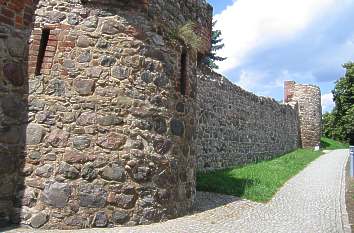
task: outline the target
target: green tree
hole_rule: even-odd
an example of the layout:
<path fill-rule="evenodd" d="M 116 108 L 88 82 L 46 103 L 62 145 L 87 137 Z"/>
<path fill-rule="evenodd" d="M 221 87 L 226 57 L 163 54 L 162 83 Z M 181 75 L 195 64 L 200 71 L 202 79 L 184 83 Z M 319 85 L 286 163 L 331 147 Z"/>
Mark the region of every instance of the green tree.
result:
<path fill-rule="evenodd" d="M 212 32 L 211 39 L 211 43 L 212 45 L 211 49 L 205 58 L 203 59 L 202 63 L 211 68 L 212 69 L 217 69 L 219 68 L 216 63 L 216 61 L 223 61 L 227 59 L 225 57 L 221 57 L 217 55 L 217 51 L 223 48 L 224 47 L 224 43 L 222 43 L 223 38 L 222 40 L 221 36 L 222 34 L 220 30 L 215 30 L 213 29 Z M 214 28 L 215 26 L 216 22 L 217 21 L 213 22 L 213 28 Z"/>
<path fill-rule="evenodd" d="M 332 113 L 323 116 L 323 130 L 325 135 L 336 140 L 349 142 L 350 144 L 354 145 L 354 62 L 350 62 L 343 65 L 346 70 L 345 76 L 339 79 L 336 83 L 334 90 L 332 91 L 335 104 L 335 107 Z"/>
<path fill-rule="evenodd" d="M 335 132 L 334 124 L 334 120 L 335 118 L 333 112 L 328 112 L 324 114 L 323 113 L 322 120 L 322 125 L 323 129 L 322 132 L 325 137 L 334 139 L 335 138 L 334 134 L 335 136 L 334 130 Z"/>

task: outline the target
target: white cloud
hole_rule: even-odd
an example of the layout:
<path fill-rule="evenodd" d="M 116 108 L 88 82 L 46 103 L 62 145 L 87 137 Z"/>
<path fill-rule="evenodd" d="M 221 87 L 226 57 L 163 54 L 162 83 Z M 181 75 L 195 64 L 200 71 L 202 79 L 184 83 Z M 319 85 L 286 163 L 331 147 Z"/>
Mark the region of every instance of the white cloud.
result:
<path fill-rule="evenodd" d="M 274 80 L 270 80 L 270 77 L 273 77 L 272 74 L 266 71 L 251 70 L 247 70 L 245 69 L 241 71 L 240 75 L 236 84 L 246 90 L 262 96 L 270 96 L 275 97 L 274 95 L 274 91 L 277 90 L 282 90 L 283 86 L 284 80 L 288 80 L 286 79 L 278 78 Z"/>
<path fill-rule="evenodd" d="M 294 38 L 313 23 L 321 18 L 324 14 L 333 9 L 338 2 L 347 0 L 253 0 L 237 0 L 220 14 L 215 16 L 217 23 L 216 27 L 222 31 L 225 45 L 224 49 L 220 51 L 220 55 L 227 57 L 226 61 L 220 63 L 220 72 L 225 72 L 240 65 L 246 61 L 248 56 L 256 49 L 261 49 L 267 46 L 281 43 Z"/>
<path fill-rule="evenodd" d="M 326 93 L 321 96 L 322 109 L 323 113 L 332 111 L 332 109 L 333 109 L 335 105 L 333 101 L 333 97 L 332 93 Z"/>
<path fill-rule="evenodd" d="M 235 83 L 241 87 L 246 90 L 252 91 L 256 91 L 259 83 L 263 83 L 266 76 L 265 74 L 257 71 L 242 70 L 238 81 Z"/>
<path fill-rule="evenodd" d="M 274 71 L 246 69 L 242 69 L 238 78 L 235 84 L 241 87 L 246 90 L 250 91 L 258 95 L 265 96 L 270 96 L 277 99 L 282 99 L 284 84 L 284 80 L 293 80 L 299 83 L 306 83 L 315 84 L 316 77 L 310 72 L 291 72 L 287 70 Z"/>

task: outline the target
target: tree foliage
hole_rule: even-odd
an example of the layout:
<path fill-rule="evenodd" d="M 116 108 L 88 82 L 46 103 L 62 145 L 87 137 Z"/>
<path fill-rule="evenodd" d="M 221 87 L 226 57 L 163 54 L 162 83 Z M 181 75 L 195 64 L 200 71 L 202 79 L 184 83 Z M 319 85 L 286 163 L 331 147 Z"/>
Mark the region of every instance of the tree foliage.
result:
<path fill-rule="evenodd" d="M 224 43 L 222 43 L 223 38 L 222 40 L 221 36 L 222 34 L 220 30 L 212 30 L 211 41 L 212 46 L 211 49 L 208 54 L 203 60 L 203 63 L 212 69 L 217 69 L 219 68 L 216 63 L 216 61 L 223 61 L 227 59 L 225 57 L 221 57 L 217 55 L 217 51 L 223 48 L 224 47 Z M 213 24 L 213 28 L 215 27 L 216 21 Z"/>
<path fill-rule="evenodd" d="M 350 62 L 343 65 L 346 70 L 345 76 L 339 79 L 336 83 L 334 90 L 332 91 L 335 104 L 335 108 L 331 113 L 327 113 L 323 115 L 323 132 L 325 136 L 332 138 L 336 140 L 349 142 L 350 144 L 354 145 L 354 62 Z"/>

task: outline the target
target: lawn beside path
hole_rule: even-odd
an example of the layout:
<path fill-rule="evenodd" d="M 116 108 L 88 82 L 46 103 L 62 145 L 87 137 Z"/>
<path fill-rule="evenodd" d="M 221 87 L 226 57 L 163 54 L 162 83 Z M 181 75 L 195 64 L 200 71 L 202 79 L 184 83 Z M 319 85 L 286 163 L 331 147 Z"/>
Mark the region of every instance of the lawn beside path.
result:
<path fill-rule="evenodd" d="M 201 172 L 197 174 L 197 190 L 200 191 L 212 192 L 231 195 L 250 200 L 260 202 L 268 202 L 286 182 L 301 171 L 310 163 L 315 160 L 323 154 L 323 150 L 329 150 L 343 148 L 347 148 L 347 145 L 323 137 L 321 141 L 322 146 L 322 150 L 318 151 L 315 151 L 311 149 L 299 149 L 274 159 L 260 162 L 239 167 L 234 167 L 226 169 L 208 172 Z"/>

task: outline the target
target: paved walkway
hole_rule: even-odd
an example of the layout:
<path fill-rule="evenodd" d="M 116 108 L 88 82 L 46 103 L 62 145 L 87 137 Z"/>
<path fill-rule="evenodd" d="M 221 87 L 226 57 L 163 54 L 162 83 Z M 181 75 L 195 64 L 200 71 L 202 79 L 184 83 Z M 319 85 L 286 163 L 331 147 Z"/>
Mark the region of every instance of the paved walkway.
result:
<path fill-rule="evenodd" d="M 199 193 L 200 212 L 193 215 L 161 223 L 154 224 L 147 226 L 141 226 L 125 228 L 99 229 L 88 229 L 77 231 L 66 231 L 66 233 L 71 232 L 79 233 L 84 232 L 93 233 L 98 232 L 111 233 L 150 233 L 154 232 L 169 233 L 215 232 L 226 233 L 246 232 L 255 233 L 297 232 L 306 233 L 335 233 L 350 232 L 347 215 L 346 215 L 344 195 L 345 195 L 344 167 L 348 156 L 348 150 L 337 150 L 324 155 L 312 163 L 299 174 L 289 181 L 276 195 L 268 204 L 260 204 L 227 196 L 204 193 Z M 29 229 L 18 229 L 10 232 L 29 232 Z M 209 206 L 204 204 L 208 203 L 215 206 Z M 204 211 L 206 208 L 211 210 Z"/>

